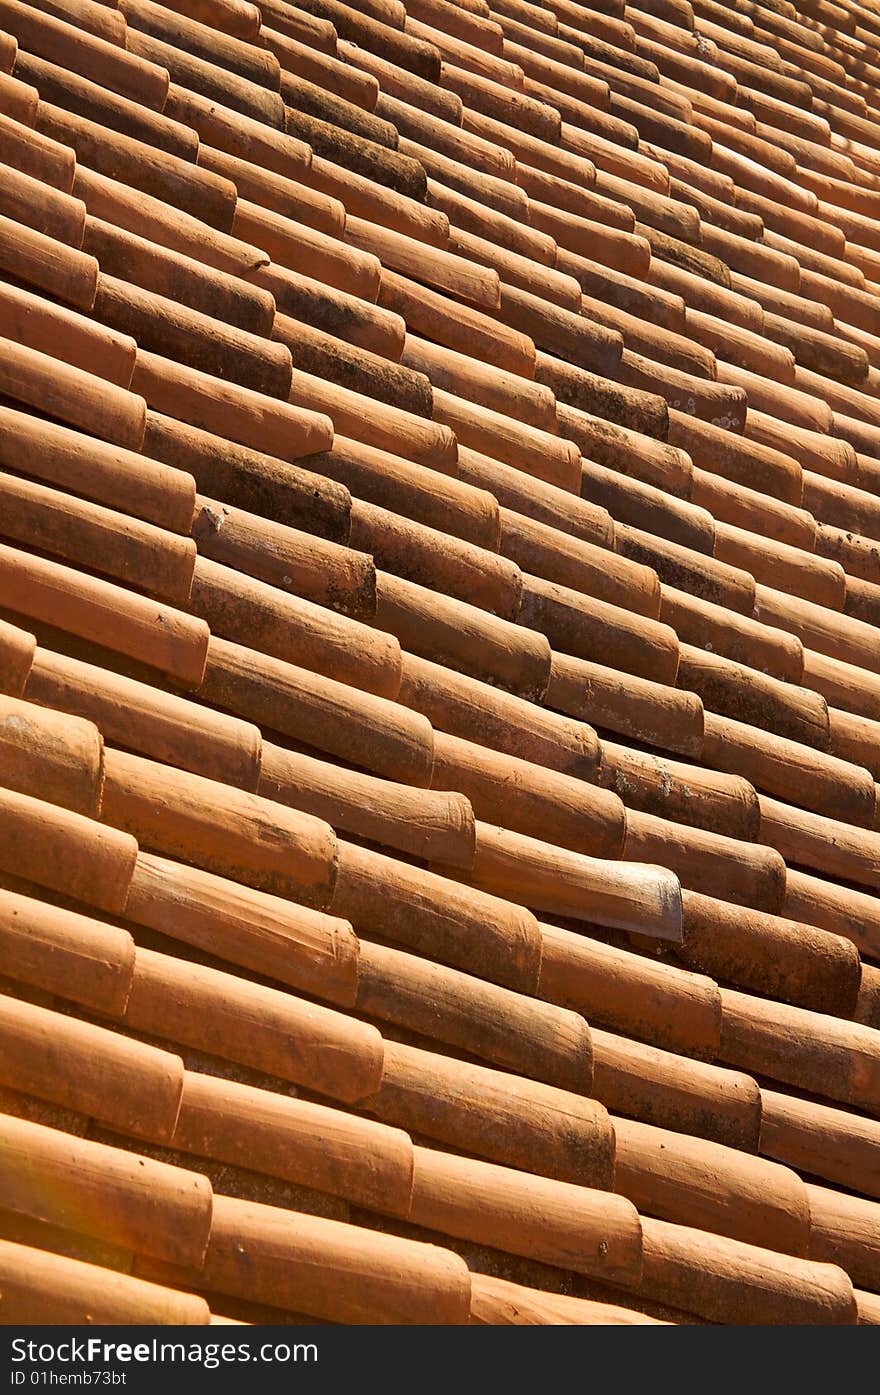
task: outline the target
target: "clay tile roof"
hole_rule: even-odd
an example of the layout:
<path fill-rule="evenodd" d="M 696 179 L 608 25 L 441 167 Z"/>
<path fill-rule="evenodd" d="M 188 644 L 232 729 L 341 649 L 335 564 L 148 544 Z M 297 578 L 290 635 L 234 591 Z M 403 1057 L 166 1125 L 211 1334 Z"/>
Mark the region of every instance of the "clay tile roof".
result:
<path fill-rule="evenodd" d="M 880 1321 L 880 239 L 880 19 L 860 2 L 520 0 L 0 0 L 0 1322 L 227 1323 L 263 1320 L 410 1324 L 873 1323 Z"/>

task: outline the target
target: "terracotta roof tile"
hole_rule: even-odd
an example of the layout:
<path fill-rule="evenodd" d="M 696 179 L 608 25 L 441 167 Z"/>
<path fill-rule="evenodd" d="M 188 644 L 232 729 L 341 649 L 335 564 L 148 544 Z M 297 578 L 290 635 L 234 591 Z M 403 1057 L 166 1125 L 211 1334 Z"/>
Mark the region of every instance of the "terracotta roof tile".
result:
<path fill-rule="evenodd" d="M 526 1287 L 500 1278 L 474 1273 L 471 1282 L 470 1325 L 634 1325 L 653 1324 L 659 1321 L 640 1312 L 613 1303 L 599 1302 Z"/>
<path fill-rule="evenodd" d="M 603 786 L 615 790 L 630 808 L 672 819 L 676 822 L 701 828 L 749 841 L 756 837 L 759 824 L 758 796 L 752 785 L 746 780 L 614 743 L 603 738 L 599 781 Z"/>
<path fill-rule="evenodd" d="M 394 1215 L 408 1215 L 412 1201 L 413 1148 L 407 1134 L 386 1125 L 314 1103 L 187 1071 L 173 1145 L 184 1152 L 240 1164 L 342 1196 L 356 1204 Z"/>
<path fill-rule="evenodd" d="M 45 235 L 0 215 L 0 231 L 3 235 L 0 263 L 4 273 L 56 296 L 60 301 L 88 310 L 94 303 L 97 287 L 98 263 L 92 256 L 54 241 Z"/>
<path fill-rule="evenodd" d="M 376 572 L 373 560 L 366 549 L 358 551 L 275 522 L 270 519 L 231 508 L 226 504 L 199 495 L 191 531 L 203 554 L 280 589 L 289 590 L 319 604 L 342 612 L 354 618 L 370 619 L 376 612 Z"/>
<path fill-rule="evenodd" d="M 294 894 L 305 903 L 325 910 L 332 896 L 335 877 L 336 847 L 332 830 L 319 819 L 296 813 L 258 795 L 229 787 L 222 809 L 213 806 L 211 783 L 201 776 L 178 770 L 173 773 L 161 764 L 118 751 L 105 752 L 102 819 L 129 832 L 153 850 L 200 865 L 275 894 Z"/>
<path fill-rule="evenodd" d="M 876 1321 L 876 1048 L 880 929 L 876 890 L 880 484 L 876 118 L 870 96 L 880 24 L 854 0 L 808 0 L 800 11 L 677 0 L 527 3 L 523 0 L 179 1 L 2 0 L 0 4 L 0 396 L 0 969 L 3 973 L 0 1154 L 27 1147 L 41 1169 L 0 1214 L 3 1320 L 551 1323 Z"/>
<path fill-rule="evenodd" d="M 127 1324 L 144 1322 L 164 1324 L 203 1325 L 210 1321 L 210 1312 L 204 1299 L 191 1294 L 38 1249 L 0 1240 L 0 1256 L 4 1277 L 4 1320 L 10 1323 L 56 1322 L 60 1323 L 101 1322 Z"/>
<path fill-rule="evenodd" d="M 420 1225 L 549 1263 L 619 1283 L 637 1277 L 641 1260 L 640 1222 L 634 1208 L 621 1199 L 586 1187 L 573 1187 L 571 1183 L 532 1175 L 476 1160 L 416 1147 L 411 1216 Z M 532 1226 L 523 1226 L 518 1218 L 524 1214 L 535 1217 Z"/>
<path fill-rule="evenodd" d="M 104 777 L 102 736 L 95 726 L 81 718 L 39 708 L 13 697 L 0 697 L 0 763 L 5 788 L 23 793 L 37 792 L 48 803 L 88 815 L 97 815 L 101 809 Z"/>
<path fill-rule="evenodd" d="M 814 928 L 784 916 L 766 914 L 688 889 L 683 894 L 684 939 L 678 954 L 686 964 L 718 978 L 786 1002 L 843 1017 L 851 1016 L 858 993 L 862 970 L 853 940 L 830 931 Z"/>
<path fill-rule="evenodd" d="M 65 131 L 84 129 L 64 122 L 64 112 L 74 117 L 85 116 L 90 122 L 105 123 L 111 130 L 186 161 L 195 161 L 199 141 L 194 132 L 174 119 L 171 112 L 149 109 L 78 72 L 72 72 L 35 54 L 19 52 L 14 69 L 16 77 L 38 88 L 42 99 L 35 119 L 46 133 L 45 138 L 68 147 L 75 154 L 74 143 L 65 135 Z M 58 128 L 53 131 L 53 113 Z M 45 102 L 52 102 L 52 108 L 47 110 Z"/>
<path fill-rule="evenodd" d="M 8 1209 L 40 1221 L 68 1226 L 128 1251 L 165 1257 L 183 1265 L 199 1265 L 204 1257 L 210 1231 L 213 1195 L 207 1178 L 108 1147 L 4 1115 L 0 1132 L 0 1171 L 4 1177 L 4 1199 Z"/>
<path fill-rule="evenodd" d="M 123 332 L 99 325 L 71 310 L 53 305 L 23 289 L 4 286 L 0 309 L 1 323 L 6 337 L 28 348 L 52 355 L 76 367 L 88 366 L 87 371 L 119 387 L 128 388 L 131 384 L 137 350 L 136 341 Z M 103 277 L 99 276 L 93 313 L 98 316 Z"/>
<path fill-rule="evenodd" d="M 206 623 L 178 610 L 148 600 L 113 583 L 74 570 L 59 563 L 0 544 L 0 568 L 4 588 L 3 597 L 9 607 L 30 618 L 58 625 L 62 630 L 110 648 L 173 676 L 185 686 L 198 686 L 204 674 L 209 631 Z"/>
<path fill-rule="evenodd" d="M 183 964 L 176 958 L 138 949 L 124 1020 L 126 1025 L 139 1032 L 235 1060 L 278 1078 L 302 1083 L 304 1079 L 319 1092 L 354 1102 L 375 1092 L 383 1073 L 382 1041 L 375 1029 L 344 1015 L 212 969 Z"/>
<path fill-rule="evenodd" d="M 371 1016 L 434 1037 L 490 1063 L 519 1071 L 530 1077 L 575 1093 L 584 1092 L 592 1083 L 593 1060 L 590 1028 L 580 1015 L 546 1003 L 539 1008 L 534 999 L 387 946 L 362 941 L 358 961 L 358 1008 Z"/>
<path fill-rule="evenodd" d="M 781 1255 L 727 1237 L 711 1237 L 705 1232 L 648 1218 L 643 1223 L 644 1271 L 637 1292 L 644 1296 L 682 1307 L 714 1322 L 806 1324 L 815 1323 L 852 1324 L 855 1303 L 854 1292 L 845 1272 L 835 1266 Z"/>
<path fill-rule="evenodd" d="M 710 978 L 692 973 L 683 974 L 669 965 L 616 948 L 597 939 L 554 926 L 541 925 L 542 951 L 540 997 L 571 1007 L 624 1034 L 681 1054 L 714 1057 L 718 1049 L 721 1018 L 721 1002 L 718 988 Z"/>
<path fill-rule="evenodd" d="M 125 909 L 131 923 L 152 929 L 196 947 L 210 951 L 222 959 L 345 1006 L 354 1005 L 357 988 L 358 942 L 347 922 L 195 867 L 140 852 L 131 879 Z"/>
<path fill-rule="evenodd" d="M 330 910 L 360 927 L 456 967 L 479 970 L 479 976 L 519 991 L 535 991 L 541 960 L 541 938 L 537 922 L 530 911 L 482 890 L 464 886 L 439 875 L 341 841 L 335 888 Z"/>
<path fill-rule="evenodd" d="M 789 1255 L 806 1255 L 809 1243 L 811 1211 L 805 1185 L 794 1172 L 711 1141 L 675 1134 L 641 1122 L 617 1120 L 615 1124 L 616 1151 L 615 1190 L 630 1198 L 642 1210 L 660 1218 L 738 1239 Z"/>
<path fill-rule="evenodd" d="M 597 1096 L 612 1110 L 679 1134 L 691 1134 L 749 1152 L 757 1148 L 761 1110 L 761 1093 L 756 1083 L 746 1075 L 592 1027 L 593 1059 L 593 1087 Z"/>
<path fill-rule="evenodd" d="M 363 1103 L 373 1114 L 449 1144 L 458 1149 L 546 1177 L 608 1189 L 613 1175 L 615 1136 L 608 1114 L 600 1103 L 534 1081 L 424 1052 L 416 1048 L 386 1041 L 382 1080 L 377 1093 Z M 468 1110 L 460 1110 L 457 1102 L 468 1100 Z"/>
<path fill-rule="evenodd" d="M 97 559 L 97 570 L 168 601 L 185 604 L 190 594 L 196 557 L 194 543 L 177 535 L 86 501 L 78 500 L 34 482 L 0 474 L 0 497 L 4 511 L 3 533 L 13 541 L 37 546 L 70 562 L 86 565 Z"/>
<path fill-rule="evenodd" d="M 396 703 L 243 647 L 211 638 L 203 695 L 236 713 L 355 765 L 426 788 L 429 783 L 433 754 L 432 727 L 423 714 L 404 712 Z"/>
<path fill-rule="evenodd" d="M 143 398 L 114 383 L 109 383 L 97 375 L 54 358 L 25 344 L 7 338 L 2 341 L 3 353 L 3 370 L 0 382 L 4 397 L 31 408 L 36 406 L 73 427 L 90 427 L 93 434 L 116 445 L 138 451 L 143 443 L 145 424 L 145 403 Z"/>
<path fill-rule="evenodd" d="M 208 1252 L 199 1279 L 213 1291 L 248 1297 L 338 1321 L 361 1323 L 454 1323 L 467 1321 L 470 1291 L 468 1271 L 463 1261 L 446 1249 L 392 1237 L 335 1221 L 230 1198 L 216 1197 Z"/>
<path fill-rule="evenodd" d="M 36 641 L 34 636 L 4 620 L 0 620 L 0 686 L 3 692 L 15 696 L 20 696 L 24 691 L 35 653 Z"/>
<path fill-rule="evenodd" d="M 2 1084 L 71 1107 L 131 1134 L 170 1140 L 177 1119 L 183 1082 L 183 1062 L 176 1056 L 109 1030 L 5 995 L 0 1002 L 0 1023 L 4 1042 Z"/>
<path fill-rule="evenodd" d="M 62 992 L 92 1010 L 113 1015 L 122 1010 L 129 995 L 134 962 L 135 943 L 127 932 L 113 925 L 5 889 L 0 892 L 5 921 L 0 937 L 2 971 L 12 970 L 19 979 L 51 993 Z"/>

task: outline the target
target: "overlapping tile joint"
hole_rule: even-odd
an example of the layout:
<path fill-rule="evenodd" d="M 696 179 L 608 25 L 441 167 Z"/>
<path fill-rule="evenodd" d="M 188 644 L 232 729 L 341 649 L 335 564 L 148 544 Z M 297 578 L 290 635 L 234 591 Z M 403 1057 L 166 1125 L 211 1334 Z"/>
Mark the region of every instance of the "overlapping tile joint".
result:
<path fill-rule="evenodd" d="M 545 0 L 167 0 L 0 0 L 0 1322 L 877 1323 L 880 1315 L 880 10 L 866 0 Z"/>

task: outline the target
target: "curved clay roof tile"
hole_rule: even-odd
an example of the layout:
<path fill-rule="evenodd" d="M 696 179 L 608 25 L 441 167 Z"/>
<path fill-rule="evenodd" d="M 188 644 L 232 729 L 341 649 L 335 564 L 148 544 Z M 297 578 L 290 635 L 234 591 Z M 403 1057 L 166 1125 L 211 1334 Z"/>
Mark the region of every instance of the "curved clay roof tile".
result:
<path fill-rule="evenodd" d="M 850 1279 L 840 1268 L 773 1252 L 729 1238 L 712 1236 L 701 1230 L 646 1218 L 643 1224 L 644 1275 L 635 1290 L 640 1295 L 679 1307 L 715 1322 L 731 1323 L 804 1324 L 818 1323 L 852 1325 L 856 1322 L 855 1300 Z"/>
<path fill-rule="evenodd" d="M 771 795 L 791 799 L 795 796 L 799 806 L 830 818 L 863 827 L 871 827 L 875 817 L 874 782 L 869 772 L 860 766 L 800 744 L 714 714 L 707 714 L 705 725 L 704 760 L 715 768 L 734 770 Z"/>
<path fill-rule="evenodd" d="M 435 386 L 433 393 L 433 418 L 454 431 L 456 439 L 464 446 L 510 465 L 568 492 L 578 493 L 580 482 L 580 452 L 574 443 L 555 434 L 517 422 L 477 402 L 464 400 Z"/>
<path fill-rule="evenodd" d="M 675 629 L 681 641 L 695 647 L 713 651 L 724 657 L 792 683 L 800 682 L 804 674 L 803 647 L 796 637 L 666 585 L 661 586 L 660 618 Z"/>
<path fill-rule="evenodd" d="M 641 1269 L 641 1226 L 634 1208 L 618 1196 L 544 1176 L 536 1176 L 472 1158 L 416 1147 L 411 1219 L 418 1225 L 504 1251 L 614 1282 L 635 1281 Z"/>
<path fill-rule="evenodd" d="M 659 611 L 660 587 L 654 572 L 586 541 L 561 532 L 548 524 L 509 509 L 502 509 L 501 553 L 529 572 L 551 583 L 623 608 L 634 614 L 656 619 Z"/>
<path fill-rule="evenodd" d="M 190 214 L 142 191 L 131 189 L 127 184 L 78 164 L 73 192 L 86 204 L 88 213 L 173 250 L 179 251 L 221 271 L 242 275 L 270 262 L 267 253 L 208 225 Z"/>
<path fill-rule="evenodd" d="M 386 1042 L 382 1082 L 377 1092 L 363 1104 L 371 1113 L 470 1153 L 533 1173 L 589 1187 L 610 1188 L 614 1163 L 614 1136 L 611 1122 L 602 1104 L 543 1084 L 396 1043 Z"/>
<path fill-rule="evenodd" d="M 582 722 L 530 704 L 510 693 L 407 653 L 403 657 L 402 681 L 399 702 L 427 716 L 437 729 L 497 750 L 590 779 L 594 777 L 599 758 L 599 744 L 595 732 Z"/>
<path fill-rule="evenodd" d="M 339 57 L 323 53 L 291 36 L 262 24 L 259 39 L 277 58 L 283 71 L 306 80 L 327 91 L 334 92 L 343 100 L 368 113 L 374 112 L 379 91 L 378 81 L 364 64 L 359 72 L 352 61 L 340 61 Z M 341 55 L 341 49 L 337 43 L 337 53 Z M 353 52 L 362 52 L 349 45 Z"/>
<path fill-rule="evenodd" d="M 520 992 L 533 992 L 538 978 L 540 959 L 540 937 L 534 916 L 525 908 L 436 874 L 340 840 L 339 866 L 331 913 L 348 917 L 354 926 L 424 953 L 426 957 L 434 958 Z"/>
<path fill-rule="evenodd" d="M 216 1077 L 187 1071 L 173 1145 L 175 1149 L 242 1167 L 345 1198 L 356 1205 L 402 1217 L 409 1214 L 413 1172 L 412 1143 L 403 1131 L 332 1108 Z"/>
<path fill-rule="evenodd" d="M 197 1325 L 208 1325 L 211 1315 L 204 1298 L 94 1265 L 3 1240 L 0 1244 L 0 1270 L 2 1274 L 4 1322 L 133 1323 Z"/>
<path fill-rule="evenodd" d="M 167 7 L 153 4 L 150 0 L 121 0 L 120 8 L 129 28 L 142 31 L 224 68 L 258 85 L 277 91 L 279 78 L 278 65 L 271 54 L 234 36 L 230 36 L 195 17 L 169 14 Z"/>
<path fill-rule="evenodd" d="M 0 573 L 6 605 L 20 613 L 107 648 L 171 675 L 185 686 L 198 686 L 204 674 L 209 631 L 205 622 L 109 582 L 40 557 L 0 545 Z"/>
<path fill-rule="evenodd" d="M 125 910 L 129 919 L 230 962 L 346 1008 L 354 1005 L 357 981 L 358 942 L 347 922 L 188 865 L 141 852 L 135 866 Z"/>
<path fill-rule="evenodd" d="M 810 688 L 780 681 L 756 669 L 684 643 L 676 682 L 679 688 L 698 694 L 707 708 L 719 714 L 769 731 L 779 736 L 824 750 L 828 749 L 829 729 L 827 706 L 824 699 Z"/>
<path fill-rule="evenodd" d="M 399 315 L 330 287 L 319 281 L 273 264 L 251 274 L 252 282 L 274 296 L 277 306 L 276 329 L 282 316 L 288 316 L 300 326 L 307 322 L 312 330 L 335 336 L 344 342 L 360 347 L 393 365 L 400 360 L 406 332 L 405 322 Z"/>
<path fill-rule="evenodd" d="M 240 643 L 245 642 L 274 657 L 306 666 L 325 676 L 393 700 L 397 695 L 400 683 L 400 647 L 393 635 L 261 581 L 200 556 L 197 560 L 191 602 L 193 610 L 207 621 L 215 634 Z"/>
<path fill-rule="evenodd" d="M 492 367 L 468 356 L 407 334 L 401 361 L 428 375 L 434 387 L 467 399 L 508 417 L 513 417 L 521 424 L 557 435 L 555 400 L 551 388 Z"/>
<path fill-rule="evenodd" d="M 141 348 L 151 350 L 273 398 L 285 399 L 293 377 L 290 353 L 285 347 L 179 303 L 164 296 L 102 273 L 99 278 L 93 315 L 118 333 L 130 334 Z"/>
<path fill-rule="evenodd" d="M 605 509 L 518 470 L 465 447 L 459 447 L 459 476 L 477 486 L 491 492 L 503 507 L 599 547 L 613 549 L 616 530 L 613 520 Z"/>
<path fill-rule="evenodd" d="M 135 756 L 114 750 L 105 752 L 105 779 L 102 815 L 105 822 L 132 833 L 144 845 L 271 892 L 325 909 L 331 898 L 335 878 L 336 840 L 331 828 L 319 819 L 291 811 L 264 798 Z M 221 803 L 216 799 L 222 787 Z"/>
<path fill-rule="evenodd" d="M 252 1067 L 271 1076 L 305 1085 L 318 1093 L 352 1102 L 374 1094 L 382 1075 L 383 1042 L 375 1028 L 329 1008 L 316 1005 L 273 988 L 262 987 L 231 974 L 139 949 L 124 1020 L 129 1028 Z"/>
<path fill-rule="evenodd" d="M 352 507 L 351 545 L 371 554 L 379 566 L 416 583 L 447 594 L 507 619 L 515 619 L 520 607 L 522 583 L 518 567 L 497 553 L 409 520 L 356 499 Z"/>
<path fill-rule="evenodd" d="M 134 943 L 129 933 L 115 926 L 58 906 L 4 889 L 0 891 L 2 918 L 0 922 L 0 964 L 19 981 L 72 1000 L 100 1013 L 114 1015 L 123 1009 L 128 996 L 134 963 Z"/>
<path fill-rule="evenodd" d="M 381 450 L 395 453 L 444 474 L 456 474 L 457 444 L 454 432 L 448 427 L 363 395 L 350 389 L 296 370 L 288 400 L 298 408 L 328 414 L 342 435 Z"/>
<path fill-rule="evenodd" d="M 83 564 L 171 603 L 186 604 L 189 597 L 195 561 L 195 545 L 191 540 L 89 502 L 0 472 L 0 505 L 4 512 L 4 533 L 10 540 L 64 557 L 65 561 Z"/>
<path fill-rule="evenodd" d="M 690 1137 L 631 1120 L 615 1119 L 616 1160 L 615 1190 L 632 1200 L 640 1209 L 666 1220 L 754 1244 L 790 1256 L 807 1257 L 810 1243 L 810 1208 L 805 1186 L 795 1171 L 706 1139 Z"/>
<path fill-rule="evenodd" d="M 723 1012 L 720 1057 L 731 1064 L 741 1065 L 747 1053 L 752 1068 L 800 1089 L 816 1091 L 868 1111 L 877 1108 L 880 1052 L 880 1033 L 870 1027 L 792 1006 L 775 1003 L 770 1013 L 767 1002 L 726 988 L 721 990 Z"/>
<path fill-rule="evenodd" d="M 265 797 L 324 819 L 337 829 L 361 839 L 400 851 L 415 858 L 443 862 L 469 870 L 474 858 L 474 818 L 470 803 L 463 793 L 420 790 L 355 771 L 347 770 L 265 742 L 258 791 Z"/>
<path fill-rule="evenodd" d="M 721 1002 L 717 985 L 709 978 L 697 973 L 684 973 L 649 957 L 616 948 L 584 934 L 541 923 L 542 959 L 538 996 L 582 1012 L 587 1018 L 671 1052 L 712 1059 L 717 1056 L 721 1022 Z"/>
<path fill-rule="evenodd" d="M 295 272 L 324 281 L 333 288 L 369 301 L 376 300 L 381 273 L 380 263 L 373 254 L 348 247 L 334 236 L 316 230 L 281 214 L 240 197 L 237 202 L 232 230 L 236 236 L 265 249 L 274 261 Z"/>
<path fill-rule="evenodd" d="M 472 183 L 468 194 L 468 181 L 456 175 L 455 169 L 444 169 L 436 157 L 431 163 L 435 172 L 428 182 L 428 200 L 431 206 L 443 212 L 451 224 L 489 242 L 492 246 L 521 256 L 546 268 L 554 266 L 557 249 L 552 237 L 535 227 L 524 225 L 505 211 L 506 200 L 502 197 L 501 206 L 484 203 L 471 195 L 484 191 Z"/>
<path fill-rule="evenodd" d="M 98 262 L 94 257 L 55 241 L 51 238 L 0 214 L 0 269 L 8 276 L 45 292 L 66 304 L 88 311 L 94 303 L 99 271 Z"/>
<path fill-rule="evenodd" d="M 653 1325 L 660 1321 L 634 1309 L 612 1303 L 598 1302 L 525 1287 L 507 1280 L 474 1272 L 471 1277 L 471 1296 L 470 1325 L 504 1325 Z"/>
<path fill-rule="evenodd" d="M 70 193 L 73 185 L 75 165 L 75 155 L 71 149 L 52 140 L 4 115 L 0 115 L 0 154 L 3 164 L 53 187 L 64 193 Z"/>
<path fill-rule="evenodd" d="M 627 865 L 560 848 L 538 838 L 477 822 L 476 858 L 471 876 L 476 885 L 541 912 L 635 932 L 651 938 L 678 943 L 682 938 L 681 889 L 676 873 L 659 865 Z"/>
<path fill-rule="evenodd" d="M 37 89 L 9 75 L 5 71 L 0 73 L 0 110 L 5 115 L 29 127 L 33 127 L 39 105 L 39 94 Z"/>
<path fill-rule="evenodd" d="M 861 968 L 855 944 L 841 936 L 776 915 L 770 915 L 690 891 L 683 892 L 684 938 L 680 956 L 689 966 L 744 988 L 802 1007 L 844 1017 L 853 1015 L 858 999 Z"/>
<path fill-rule="evenodd" d="M 0 290 L 0 330 L 8 339 L 61 360 L 124 389 L 130 387 L 138 344 L 127 333 L 101 325 L 65 307 L 57 306 L 26 290 L 4 284 Z M 94 314 L 99 317 L 99 300 L 103 278 L 99 273 Z"/>
<path fill-rule="evenodd" d="M 189 127 L 174 119 L 167 108 L 162 112 L 152 110 L 93 81 L 78 72 L 73 72 L 30 53 L 19 53 L 15 69 L 16 75 L 39 90 L 42 102 L 36 119 L 42 125 L 45 120 L 45 104 L 87 119 L 120 134 L 184 160 L 194 162 L 198 148 L 198 136 Z M 63 143 L 75 155 L 72 143 L 67 140 L 62 129 L 53 143 Z"/>
<path fill-rule="evenodd" d="M 439 731 L 434 734 L 434 764 L 432 783 L 435 789 L 458 788 L 468 796 L 479 818 L 562 847 L 600 857 L 615 858 L 621 855 L 625 832 L 625 816 L 622 803 L 616 795 L 568 775 Z"/>
<path fill-rule="evenodd" d="M 690 890 L 710 883 L 722 898 L 773 913 L 781 910 L 785 884 L 785 864 L 773 849 L 753 843 L 743 843 L 716 832 L 680 825 L 651 814 L 627 811 L 627 836 L 623 855 L 626 860 L 657 863 L 675 872 Z"/>
<path fill-rule="evenodd" d="M 161 296 L 173 296 L 180 304 L 254 334 L 268 335 L 271 331 L 274 315 L 274 301 L 269 291 L 253 286 L 201 262 L 87 214 L 83 248 L 99 259 L 103 274 L 115 277 Z"/>
<path fill-rule="evenodd" d="M 329 447 L 332 442 L 332 424 L 328 417 L 313 411 L 306 411 L 237 384 L 231 383 L 139 349 L 133 383 L 144 392 L 150 407 L 202 429 L 229 436 L 242 444 L 291 461 Z"/>
<path fill-rule="evenodd" d="M 0 776 L 4 788 L 34 795 L 47 802 L 93 817 L 100 815 L 103 779 L 103 742 L 97 727 L 80 717 L 49 711 L 14 697 L 0 696 Z"/>
<path fill-rule="evenodd" d="M 202 1275 L 204 1283 L 213 1291 L 244 1297 L 335 1321 L 354 1323 L 430 1324 L 467 1323 L 471 1277 L 463 1260 L 448 1250 L 336 1221 L 227 1197 L 216 1197 L 211 1238 Z"/>
<path fill-rule="evenodd" d="M 700 759 L 703 736 L 703 704 L 696 692 L 674 689 L 582 659 L 554 653 L 549 684 L 544 699 L 547 706 L 577 719 L 675 754 Z"/>
<path fill-rule="evenodd" d="M 120 446 L 5 406 L 0 406 L 0 461 L 6 469 L 25 475 L 31 473 L 52 486 L 63 486 L 81 496 L 185 537 L 189 534 L 195 502 L 194 480 L 182 471 Z"/>
<path fill-rule="evenodd" d="M 144 106 L 161 112 L 168 92 L 168 74 L 163 67 L 136 56 L 118 44 L 89 33 L 77 23 L 72 24 L 14 0 L 4 0 L 0 9 L 0 23 L 16 37 L 21 47 L 63 67 L 82 74 Z"/>
<path fill-rule="evenodd" d="M 776 1092 L 765 1088 L 762 1092 L 762 1120 L 760 1150 L 766 1155 L 837 1184 L 875 1198 L 880 1194 L 880 1177 L 877 1166 L 880 1125 L 876 1120 L 791 1095 Z"/>
<path fill-rule="evenodd" d="M 675 633 L 668 625 L 646 616 L 636 615 L 594 596 L 587 598 L 565 586 L 526 574 L 523 579 L 523 593 L 518 622 L 546 635 L 554 649 L 575 657 L 596 661 L 601 660 L 609 667 L 629 672 L 662 684 L 674 684 L 679 662 L 679 643 Z"/>
<path fill-rule="evenodd" d="M 433 749 L 431 726 L 424 718 L 409 713 L 391 701 L 307 671 L 286 662 L 222 640 L 212 638 L 202 695 L 225 707 L 313 747 L 390 778 L 425 786 L 429 783 Z"/>
<path fill-rule="evenodd" d="M 409 176 L 402 191 L 374 181 L 369 173 L 345 167 L 332 158 L 316 153 L 309 170 L 307 181 L 310 185 L 343 202 L 348 213 L 419 240 L 426 246 L 444 247 L 448 239 L 448 218 L 424 203 L 427 182 L 421 160 L 402 147 L 401 151 L 396 157 Z"/>
<path fill-rule="evenodd" d="M 497 617 L 470 604 L 441 595 L 424 587 L 380 571 L 377 575 L 377 611 L 375 623 L 395 635 L 406 650 L 504 689 L 522 698 L 539 701 L 545 692 L 550 673 L 551 650 L 546 636 L 539 632 Z"/>
<path fill-rule="evenodd" d="M 111 1030 L 13 998 L 0 998 L 0 1037 L 4 1045 L 0 1061 L 0 1080 L 6 1085 L 77 1110 L 127 1134 L 163 1142 L 171 1139 L 179 1110 L 184 1072 L 181 1058 Z"/>
<path fill-rule="evenodd" d="M 470 1053 L 488 1063 L 575 1093 L 593 1092 L 591 1030 L 580 1015 L 549 1004 L 539 1005 L 534 999 L 391 947 L 360 941 L 357 1008 L 370 1016 L 388 1021 Z"/>
<path fill-rule="evenodd" d="M 435 291 L 410 281 L 392 272 L 383 269 L 378 299 L 380 305 L 403 316 L 409 328 L 420 334 L 434 338 L 447 347 L 463 353 L 475 353 L 490 364 L 528 378 L 534 375 L 535 351 L 534 343 L 526 334 L 502 324 L 471 307 L 457 305 Z"/>
<path fill-rule="evenodd" d="M 625 746 L 603 739 L 601 765 L 596 779 L 604 787 L 614 790 L 629 808 L 748 841 L 756 839 L 759 823 L 758 796 L 752 785 L 740 776 L 724 774 Z"/>
<path fill-rule="evenodd" d="M 4 1115 L 0 1121 L 0 1177 L 3 1183 L 4 1205 L 8 1210 L 44 1223 L 61 1225 L 127 1251 L 155 1256 L 182 1265 L 200 1266 L 210 1234 L 213 1193 L 207 1177 L 142 1156 Z"/>
<path fill-rule="evenodd" d="M 749 1076 L 592 1027 L 595 1095 L 611 1110 L 669 1130 L 675 1134 L 694 1135 L 750 1153 L 757 1150 L 761 1111 L 760 1089 Z"/>
<path fill-rule="evenodd" d="M 281 589 L 290 590 L 318 604 L 341 612 L 355 619 L 368 619 L 376 613 L 375 567 L 365 548 L 359 548 L 356 539 L 347 547 L 260 516 L 232 508 L 199 494 L 192 531 L 201 554 Z"/>
<path fill-rule="evenodd" d="M 240 788 L 254 790 L 258 782 L 262 737 L 257 726 L 212 710 L 149 685 L 41 647 L 30 670 L 25 691 L 28 701 L 83 717 L 94 723 L 108 741 L 137 750 L 142 754 Z"/>
<path fill-rule="evenodd" d="M 0 618 L 0 691 L 18 697 L 23 695 L 36 651 L 36 640 L 34 636 Z"/>

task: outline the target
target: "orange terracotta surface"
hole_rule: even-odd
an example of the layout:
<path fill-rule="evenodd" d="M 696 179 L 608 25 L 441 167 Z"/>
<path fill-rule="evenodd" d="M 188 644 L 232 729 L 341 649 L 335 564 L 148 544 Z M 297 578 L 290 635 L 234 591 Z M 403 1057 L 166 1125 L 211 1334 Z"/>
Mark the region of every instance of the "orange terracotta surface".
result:
<path fill-rule="evenodd" d="M 769 3 L 471 0 L 0 0 L 0 1322 L 485 1324 L 876 1324 L 880 1319 L 880 162 L 880 21 L 857 0 Z"/>

